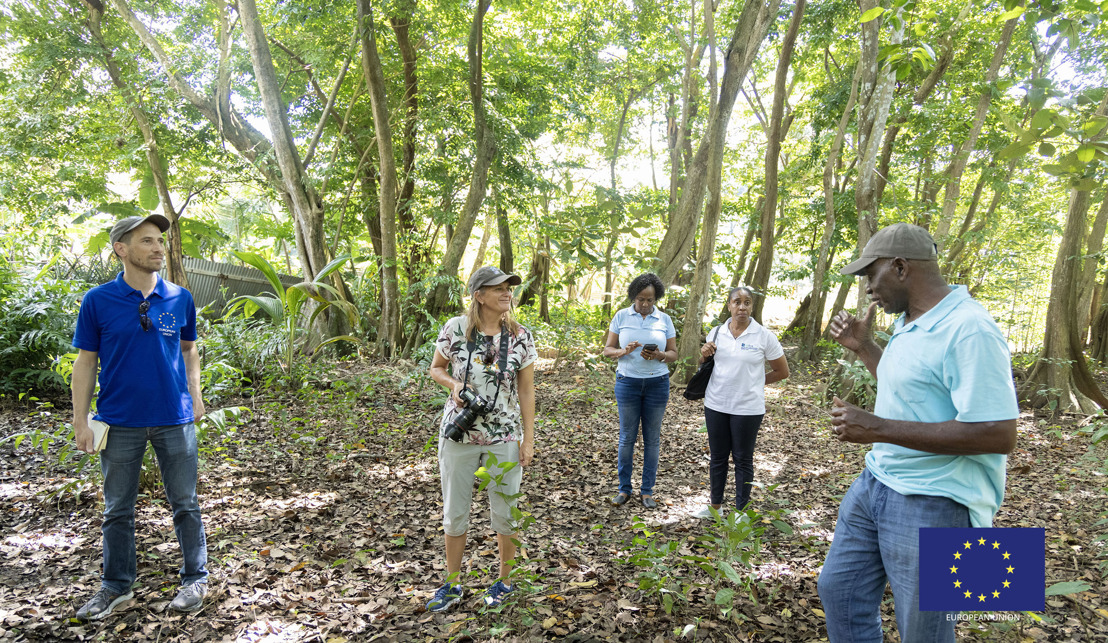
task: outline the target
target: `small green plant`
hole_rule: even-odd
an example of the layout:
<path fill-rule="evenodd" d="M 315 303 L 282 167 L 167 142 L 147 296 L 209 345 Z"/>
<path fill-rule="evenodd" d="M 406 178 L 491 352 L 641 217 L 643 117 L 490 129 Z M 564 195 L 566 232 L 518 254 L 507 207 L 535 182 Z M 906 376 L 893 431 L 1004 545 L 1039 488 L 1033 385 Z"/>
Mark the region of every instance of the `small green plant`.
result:
<path fill-rule="evenodd" d="M 324 346 L 340 341 L 361 342 L 358 338 L 348 335 L 342 335 L 329 338 L 313 346 L 311 329 L 319 315 L 330 308 L 334 308 L 346 315 L 351 325 L 356 324 L 356 312 L 353 305 L 343 299 L 335 288 L 326 282 L 327 278 L 349 259 L 350 255 L 343 255 L 333 260 L 318 273 L 313 281 L 296 284 L 285 289 L 281 283 L 277 272 L 267 260 L 257 254 L 246 252 L 234 252 L 238 258 L 262 272 L 271 284 L 275 296 L 244 295 L 231 300 L 225 316 L 230 316 L 240 309 L 244 318 L 251 317 L 260 310 L 266 314 L 273 325 L 281 330 L 281 354 L 283 358 L 282 368 L 287 376 L 295 375 L 298 354 L 315 355 Z M 306 304 L 310 301 L 315 302 L 314 310 L 307 314 Z M 329 293 L 332 299 L 322 296 L 321 291 Z"/>
<path fill-rule="evenodd" d="M 20 277 L 13 272 L 0 274 L 0 279 L 11 279 L 0 288 L 0 393 L 15 393 L 29 390 L 42 393 L 60 393 L 66 390 L 65 378 L 54 368 L 59 357 L 72 351 L 71 344 L 78 311 L 77 297 L 86 288 L 83 283 L 53 280 L 45 276 L 45 269 L 31 278 Z"/>

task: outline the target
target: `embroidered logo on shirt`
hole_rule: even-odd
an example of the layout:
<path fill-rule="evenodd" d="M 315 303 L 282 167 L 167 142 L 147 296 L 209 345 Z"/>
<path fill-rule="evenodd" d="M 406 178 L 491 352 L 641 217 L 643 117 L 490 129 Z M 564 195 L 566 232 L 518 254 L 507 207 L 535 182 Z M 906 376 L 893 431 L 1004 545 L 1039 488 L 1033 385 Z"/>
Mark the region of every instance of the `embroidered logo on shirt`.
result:
<path fill-rule="evenodd" d="M 172 337 L 176 335 L 177 329 L 177 321 L 175 317 L 171 312 L 166 311 L 159 314 L 156 319 L 158 329 L 162 334 L 163 336 Z"/>

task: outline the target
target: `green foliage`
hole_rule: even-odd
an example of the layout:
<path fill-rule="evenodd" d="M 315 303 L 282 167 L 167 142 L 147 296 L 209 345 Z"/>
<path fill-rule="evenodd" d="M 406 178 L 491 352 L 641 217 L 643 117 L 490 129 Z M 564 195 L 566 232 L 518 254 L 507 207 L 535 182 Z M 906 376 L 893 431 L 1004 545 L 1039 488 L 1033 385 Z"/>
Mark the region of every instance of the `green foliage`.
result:
<path fill-rule="evenodd" d="M 257 254 L 246 252 L 235 252 L 238 258 L 261 271 L 269 281 L 276 296 L 264 296 L 246 295 L 234 298 L 229 304 L 225 317 L 229 317 L 241 309 L 243 318 L 250 318 L 259 310 L 265 313 L 270 323 L 282 330 L 280 335 L 282 367 L 286 375 L 292 375 L 295 371 L 298 354 L 316 355 L 321 347 L 340 341 L 360 342 L 357 338 L 346 335 L 331 337 L 313 345 L 311 330 L 318 316 L 326 310 L 333 307 L 347 316 L 351 324 L 355 324 L 356 312 L 352 304 L 342 299 L 337 290 L 326 282 L 327 278 L 349 259 L 349 254 L 337 257 L 321 270 L 313 281 L 296 284 L 285 289 L 281 283 L 277 271 L 266 259 Z M 331 295 L 330 299 L 324 297 L 321 290 Z M 310 300 L 316 304 L 309 309 L 307 305 Z"/>
<path fill-rule="evenodd" d="M 545 321 L 534 307 L 523 307 L 517 310 L 518 320 L 531 331 L 535 339 L 537 350 L 541 353 L 555 353 L 559 359 L 577 360 L 587 354 L 598 352 L 603 343 L 611 319 L 604 319 L 603 306 L 580 305 L 571 305 L 568 301 L 556 299 L 550 309 L 550 322 Z"/>
<path fill-rule="evenodd" d="M 0 342 L 0 395 L 30 390 L 54 394 L 66 391 L 66 382 L 54 367 L 60 357 L 71 351 L 71 342 L 76 321 L 78 295 L 85 289 L 83 284 L 67 281 L 59 281 L 40 275 L 34 278 L 22 277 L 9 270 L 0 276 Z"/>

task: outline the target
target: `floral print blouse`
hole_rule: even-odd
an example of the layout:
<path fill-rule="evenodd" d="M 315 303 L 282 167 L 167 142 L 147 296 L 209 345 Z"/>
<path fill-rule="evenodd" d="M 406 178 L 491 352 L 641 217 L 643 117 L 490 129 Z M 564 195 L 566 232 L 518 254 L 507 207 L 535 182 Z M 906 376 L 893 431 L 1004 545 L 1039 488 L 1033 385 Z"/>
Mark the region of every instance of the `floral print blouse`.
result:
<path fill-rule="evenodd" d="M 514 336 L 509 337 L 507 366 L 497 396 L 497 381 L 499 369 L 500 332 L 491 337 L 474 330 L 475 350 L 470 354 L 466 335 L 466 316 L 459 316 L 446 321 L 436 341 L 436 350 L 449 361 L 452 376 L 461 381 L 466 380 L 466 363 L 471 361 L 468 385 L 488 401 L 496 397 L 494 409 L 484 416 L 478 418 L 472 430 L 466 434 L 463 443 L 485 445 L 522 440 L 523 434 L 522 414 L 519 401 L 517 376 L 519 371 L 534 363 L 537 358 L 533 337 L 529 330 L 521 326 Z M 446 402 L 440 429 L 440 437 L 447 424 L 460 412 L 451 395 Z"/>

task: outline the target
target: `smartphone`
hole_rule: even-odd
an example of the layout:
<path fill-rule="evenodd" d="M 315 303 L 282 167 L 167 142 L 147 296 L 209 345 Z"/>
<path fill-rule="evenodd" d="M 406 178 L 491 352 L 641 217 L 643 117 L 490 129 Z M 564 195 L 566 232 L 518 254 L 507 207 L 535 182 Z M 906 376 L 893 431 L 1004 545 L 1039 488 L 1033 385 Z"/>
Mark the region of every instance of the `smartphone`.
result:
<path fill-rule="evenodd" d="M 650 343 L 652 344 L 647 344 L 643 346 L 643 350 L 648 351 L 655 351 L 658 349 L 658 345 L 654 343 Z"/>

